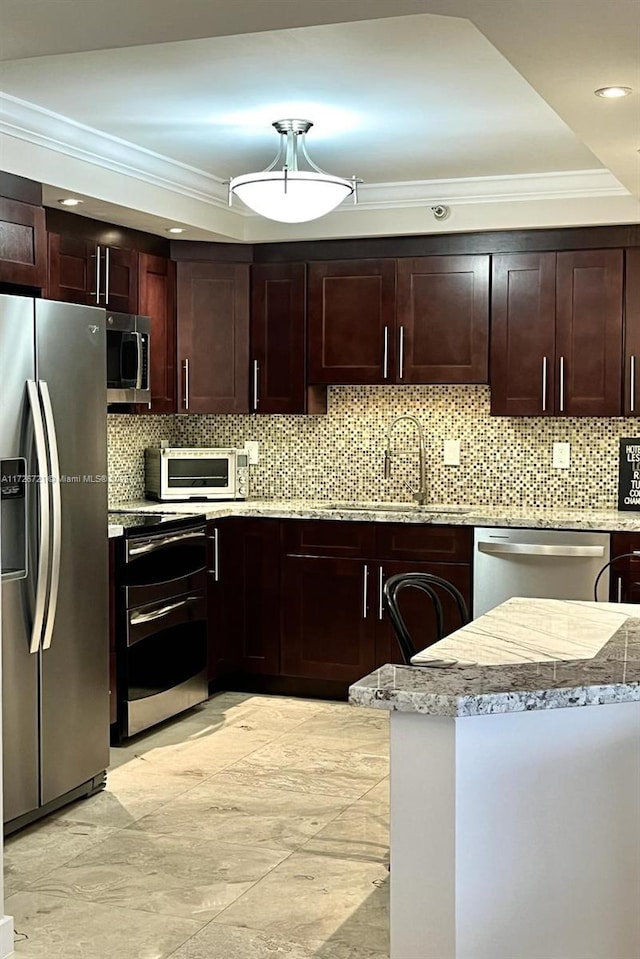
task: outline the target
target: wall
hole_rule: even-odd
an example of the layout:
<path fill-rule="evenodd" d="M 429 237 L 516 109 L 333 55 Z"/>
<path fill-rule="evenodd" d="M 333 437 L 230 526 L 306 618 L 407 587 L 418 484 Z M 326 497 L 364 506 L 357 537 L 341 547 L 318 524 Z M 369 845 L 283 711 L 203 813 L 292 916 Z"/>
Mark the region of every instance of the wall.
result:
<path fill-rule="evenodd" d="M 407 500 L 410 496 L 403 483 L 417 484 L 417 454 L 401 454 L 394 460 L 392 481 L 383 480 L 383 454 L 386 428 L 394 417 L 406 412 L 417 416 L 424 428 L 427 442 L 427 474 L 431 502 L 578 508 L 616 508 L 617 496 L 618 437 L 640 435 L 640 419 L 522 418 L 489 417 L 489 387 L 334 387 L 329 390 L 329 413 L 325 416 L 145 416 L 109 415 L 110 506 L 143 497 L 143 449 L 164 439 L 181 446 L 242 445 L 246 439 L 260 442 L 260 464 L 251 468 L 251 496 L 264 498 Z M 573 466 L 567 471 L 551 468 L 552 441 L 570 441 Z M 444 438 L 461 439 L 461 467 L 442 466 L 442 447 Z M 417 450 L 417 442 L 407 424 L 398 424 L 393 442 L 401 449 Z"/>

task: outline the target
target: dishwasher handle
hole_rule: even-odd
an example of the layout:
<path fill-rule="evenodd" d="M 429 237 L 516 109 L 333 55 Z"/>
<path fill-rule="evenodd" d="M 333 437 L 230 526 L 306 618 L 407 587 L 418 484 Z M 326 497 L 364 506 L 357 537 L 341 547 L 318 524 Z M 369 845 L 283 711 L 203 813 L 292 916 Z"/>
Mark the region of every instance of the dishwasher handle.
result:
<path fill-rule="evenodd" d="M 511 555 L 515 554 L 523 555 L 574 558 L 605 557 L 605 546 L 552 545 L 548 544 L 513 543 L 498 543 L 478 542 L 477 547 L 479 552 L 496 555 Z"/>

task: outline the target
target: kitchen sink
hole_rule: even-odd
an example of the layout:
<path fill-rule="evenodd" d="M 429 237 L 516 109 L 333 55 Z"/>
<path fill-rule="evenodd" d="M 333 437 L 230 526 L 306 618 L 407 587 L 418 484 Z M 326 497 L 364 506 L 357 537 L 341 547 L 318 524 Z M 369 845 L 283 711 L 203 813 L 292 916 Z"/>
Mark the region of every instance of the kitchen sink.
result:
<path fill-rule="evenodd" d="M 420 505 L 416 503 L 403 503 L 371 503 L 355 504 L 335 503 L 327 504 L 329 508 L 345 511 L 382 511 L 428 513 L 459 514 L 472 513 L 475 507 L 454 505 Z"/>

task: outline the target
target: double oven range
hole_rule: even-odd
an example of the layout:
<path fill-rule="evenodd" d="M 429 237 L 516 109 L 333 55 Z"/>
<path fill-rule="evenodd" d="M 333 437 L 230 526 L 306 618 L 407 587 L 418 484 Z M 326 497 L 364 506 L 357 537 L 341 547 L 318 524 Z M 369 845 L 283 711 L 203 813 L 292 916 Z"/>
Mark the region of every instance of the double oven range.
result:
<path fill-rule="evenodd" d="M 115 587 L 115 633 L 117 684 L 117 730 L 119 739 L 132 736 L 206 699 L 208 695 L 206 593 L 206 529 L 204 516 L 139 513 L 109 513 L 109 523 L 123 526 L 123 535 L 116 540 Z"/>

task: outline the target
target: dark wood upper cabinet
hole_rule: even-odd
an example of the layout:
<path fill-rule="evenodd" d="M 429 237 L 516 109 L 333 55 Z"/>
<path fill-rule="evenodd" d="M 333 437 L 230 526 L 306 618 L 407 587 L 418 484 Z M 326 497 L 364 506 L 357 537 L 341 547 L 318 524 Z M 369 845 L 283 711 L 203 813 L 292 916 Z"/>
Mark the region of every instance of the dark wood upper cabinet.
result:
<path fill-rule="evenodd" d="M 640 411 L 640 248 L 626 249 L 625 290 L 624 349 L 624 380 L 623 415 L 638 415 Z"/>
<path fill-rule="evenodd" d="M 178 413 L 245 413 L 249 411 L 249 265 L 182 261 L 177 264 L 177 345 L 178 367 Z"/>
<path fill-rule="evenodd" d="M 396 383 L 486 383 L 488 379 L 489 281 L 489 256 L 435 256 L 398 260 L 397 321 L 397 360 Z"/>
<path fill-rule="evenodd" d="M 15 200 L 0 197 L 0 282 L 43 289 L 46 285 L 47 263 L 45 214 L 43 208 Z"/>
<path fill-rule="evenodd" d="M 558 382 L 557 397 L 557 412 L 565 415 L 608 416 L 621 415 L 623 270 L 623 250 L 595 250 L 557 253 L 556 312 L 556 357 Z"/>
<path fill-rule="evenodd" d="M 395 311 L 396 267 L 395 260 L 351 260 L 334 262 L 313 262 L 308 265 L 308 334 L 309 338 L 308 369 L 309 382 L 316 384 L 374 384 L 394 381 L 395 359 Z"/>
<path fill-rule="evenodd" d="M 492 264 L 491 328 L 491 413 L 505 415 L 552 415 L 555 411 L 555 325 L 556 253 L 524 253 L 494 256 Z"/>
<path fill-rule="evenodd" d="M 174 413 L 176 409 L 176 321 L 175 298 L 175 263 L 164 257 L 141 253 L 138 262 L 139 300 L 139 313 L 151 318 L 150 363 L 151 406 L 148 412 L 157 413 Z"/>
<path fill-rule="evenodd" d="M 104 247 L 97 246 L 96 254 L 101 260 L 102 269 L 99 278 L 100 304 L 112 311 L 124 313 L 138 313 L 138 253 L 134 250 L 108 246 Z"/>
<path fill-rule="evenodd" d="M 114 312 L 138 313 L 138 253 L 134 250 L 100 245 L 89 239 L 79 236 L 48 233 L 48 275 L 47 296 L 56 300 L 104 307 Z"/>
<path fill-rule="evenodd" d="M 489 257 L 483 256 L 440 256 L 395 260 L 319 262 L 309 264 L 308 315 L 309 343 L 309 380 L 314 383 L 371 384 L 402 383 L 483 383 L 488 377 Z"/>
<path fill-rule="evenodd" d="M 292 264 L 255 264 L 251 269 L 251 370 L 250 408 L 252 412 L 273 414 L 326 413 L 326 388 L 307 385 L 306 368 L 306 266 L 302 263 Z"/>
<path fill-rule="evenodd" d="M 559 253 L 512 254 L 493 257 L 491 360 L 491 413 L 503 415 L 617 416 L 622 412 L 622 362 L 623 250 L 591 250 Z"/>

